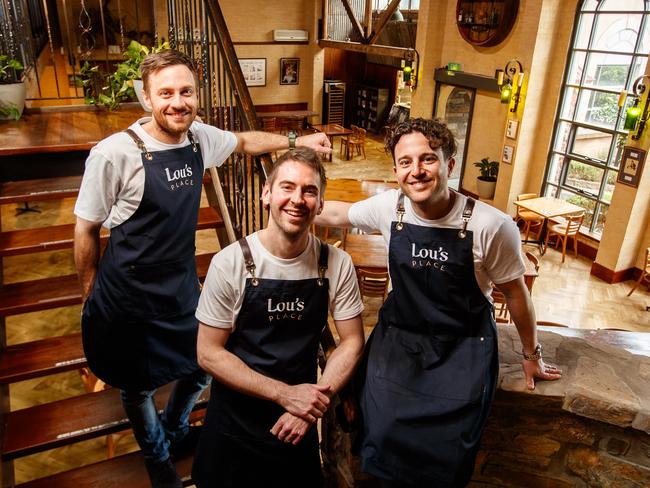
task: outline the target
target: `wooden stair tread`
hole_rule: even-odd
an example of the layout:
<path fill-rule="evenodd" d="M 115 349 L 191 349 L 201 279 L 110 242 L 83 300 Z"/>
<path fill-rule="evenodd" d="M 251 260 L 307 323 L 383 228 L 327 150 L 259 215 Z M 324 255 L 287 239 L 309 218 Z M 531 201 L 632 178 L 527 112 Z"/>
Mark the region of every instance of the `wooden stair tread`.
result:
<path fill-rule="evenodd" d="M 20 488 L 79 488 L 83 487 L 104 488 L 150 488 L 150 484 L 141 453 L 137 451 L 100 462 L 25 483 L 16 486 Z M 188 486 L 192 484 L 190 477 L 193 457 L 188 456 L 176 461 L 176 469 L 183 482 L 183 486 Z"/>
<path fill-rule="evenodd" d="M 64 198 L 77 196 L 81 182 L 82 176 L 65 176 L 63 177 L 47 178 L 18 181 L 13 181 L 0 183 L 0 204 L 6 204 L 30 201 L 39 201 Z"/>
<path fill-rule="evenodd" d="M 15 283 L 3 285 L 0 289 L 0 316 L 6 316 L 72 305 L 81 303 L 81 295 L 77 275 L 69 275 Z M 213 254 L 196 255 L 197 272 L 200 279 L 204 280 Z"/>
<path fill-rule="evenodd" d="M 62 249 L 72 248 L 74 241 L 74 230 L 75 224 L 65 224 L 61 225 L 4 232 L 0 233 L 0 256 L 7 256 Z M 218 212 L 211 207 L 204 207 L 199 209 L 197 224 L 197 230 L 208 229 L 223 226 L 223 221 Z M 102 228 L 100 235 L 105 240 L 109 234 L 108 229 Z"/>
<path fill-rule="evenodd" d="M 1 459 L 5 461 L 120 431 L 128 427 L 128 420 L 122 406 L 119 390 L 113 388 L 94 393 L 91 393 L 31 407 L 7 413 L 5 417 L 5 433 Z M 165 405 L 173 387 L 173 382 L 160 388 L 154 397 L 159 410 Z M 209 393 L 209 388 L 206 389 L 195 405 L 195 409 L 205 407 Z"/>
<path fill-rule="evenodd" d="M 4 182 L 0 183 L 0 204 L 20 203 L 30 201 L 40 201 L 73 197 L 77 197 L 83 176 L 64 176 L 56 177 Z M 211 182 L 210 174 L 207 170 L 204 174 L 203 183 L 207 184 Z"/>
<path fill-rule="evenodd" d="M 81 332 L 67 335 L 54 337 L 8 346 L 0 358 L 0 383 L 6 383 L 15 382 L 81 368 L 86 366 L 86 359 L 83 350 Z"/>

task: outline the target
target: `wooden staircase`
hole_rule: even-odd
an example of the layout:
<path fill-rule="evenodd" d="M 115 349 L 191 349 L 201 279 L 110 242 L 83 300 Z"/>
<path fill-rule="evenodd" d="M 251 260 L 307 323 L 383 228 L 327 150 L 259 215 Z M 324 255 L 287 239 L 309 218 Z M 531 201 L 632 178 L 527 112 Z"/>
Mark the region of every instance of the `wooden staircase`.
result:
<path fill-rule="evenodd" d="M 2 440 L 0 453 L 3 467 L 2 487 L 18 486 L 35 488 L 40 487 L 143 487 L 150 486 L 140 452 L 132 453 L 14 486 L 12 463 L 15 459 L 89 439 L 103 436 L 128 429 L 128 422 L 122 408 L 118 390 L 109 389 L 94 393 L 89 393 L 13 411 L 6 408 L 12 383 L 47 376 L 71 370 L 79 370 L 87 365 L 79 332 L 6 346 L 5 318 L 14 315 L 81 304 L 81 295 L 76 275 L 67 275 L 0 285 L 0 313 L 2 341 L 0 352 L 0 389 L 5 406 L 0 425 Z M 74 224 L 66 224 L 0 232 L 0 264 L 3 257 L 73 249 Z M 0 205 L 75 197 L 78 192 L 81 176 L 0 183 Z M 219 213 L 210 206 L 199 210 L 197 230 L 212 229 L 222 231 L 224 223 Z M 197 271 L 201 280 L 205 278 L 213 253 L 196 255 Z M 176 466 L 186 485 L 190 483 L 191 459 L 180 459 Z M 199 420 L 203 414 L 207 398 L 206 391 L 198 403 L 192 419 Z M 164 404 L 171 390 L 169 385 L 160 389 L 156 396 L 159 406 Z M 108 231 L 102 231 L 102 240 L 107 241 Z"/>

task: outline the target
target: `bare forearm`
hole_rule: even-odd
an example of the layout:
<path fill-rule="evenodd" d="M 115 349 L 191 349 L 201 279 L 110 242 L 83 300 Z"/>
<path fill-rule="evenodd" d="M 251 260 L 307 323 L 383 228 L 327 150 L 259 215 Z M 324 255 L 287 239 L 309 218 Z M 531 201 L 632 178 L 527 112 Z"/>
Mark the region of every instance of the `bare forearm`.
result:
<path fill-rule="evenodd" d="M 498 285 L 504 294 L 511 317 L 517 329 L 525 352 L 532 354 L 535 349 L 537 343 L 536 320 L 533 304 L 529 293 L 525 285 L 522 284 L 505 289 L 502 285 Z"/>
<path fill-rule="evenodd" d="M 347 202 L 335 201 L 325 201 L 323 211 L 315 218 L 314 223 L 317 225 L 327 227 L 350 227 L 351 225 L 348 214 L 351 204 Z"/>
<path fill-rule="evenodd" d="M 237 134 L 238 142 L 236 151 L 252 155 L 256 155 L 286 149 L 289 147 L 288 137 L 283 135 L 258 131 L 241 132 Z"/>
<path fill-rule="evenodd" d="M 100 243 L 99 228 L 95 229 L 85 229 L 77 223 L 75 230 L 74 253 L 75 266 L 82 291 L 82 298 L 84 302 L 87 299 L 94 284 L 96 275 L 100 252 Z"/>
<path fill-rule="evenodd" d="M 338 392 L 351 378 L 357 365 L 361 358 L 364 344 L 363 333 L 359 335 L 351 336 L 341 340 L 341 342 L 328 359 L 325 369 L 319 380 L 319 384 L 330 385 L 332 394 Z"/>

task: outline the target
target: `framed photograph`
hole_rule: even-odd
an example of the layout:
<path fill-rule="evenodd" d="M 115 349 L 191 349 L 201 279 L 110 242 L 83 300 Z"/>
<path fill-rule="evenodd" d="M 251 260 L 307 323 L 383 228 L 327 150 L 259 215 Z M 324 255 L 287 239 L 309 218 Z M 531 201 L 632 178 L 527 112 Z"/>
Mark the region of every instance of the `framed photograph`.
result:
<path fill-rule="evenodd" d="M 646 151 L 638 148 L 625 146 L 623 150 L 617 181 L 624 184 L 635 187 L 638 187 L 646 157 Z"/>
<path fill-rule="evenodd" d="M 505 163 L 511 164 L 512 162 L 513 157 L 514 153 L 514 146 L 506 145 L 505 144 L 503 148 L 502 161 Z"/>
<path fill-rule="evenodd" d="M 244 58 L 239 60 L 240 64 L 247 87 L 248 86 L 254 87 L 255 86 L 266 86 L 266 58 Z"/>
<path fill-rule="evenodd" d="M 299 72 L 300 58 L 280 58 L 280 85 L 299 85 Z"/>
<path fill-rule="evenodd" d="M 518 122 L 517 120 L 508 120 L 506 133 L 506 137 L 510 138 L 511 139 L 516 139 L 517 136 Z"/>

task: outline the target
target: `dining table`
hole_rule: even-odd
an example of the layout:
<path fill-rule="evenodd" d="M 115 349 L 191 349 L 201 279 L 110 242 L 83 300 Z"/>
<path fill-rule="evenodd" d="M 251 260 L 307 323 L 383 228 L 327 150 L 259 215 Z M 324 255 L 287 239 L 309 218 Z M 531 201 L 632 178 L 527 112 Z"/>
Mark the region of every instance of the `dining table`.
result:
<path fill-rule="evenodd" d="M 560 217 L 572 214 L 577 212 L 584 211 L 584 208 L 559 198 L 546 196 L 529 199 L 516 201 L 513 203 L 521 208 L 535 213 L 543 217 L 542 227 L 537 240 L 528 240 L 523 242 L 528 243 L 533 243 L 538 244 L 541 254 L 545 254 L 545 249 L 543 245 L 544 240 L 547 230 L 548 220 L 555 217 Z"/>
<path fill-rule="evenodd" d="M 345 239 L 344 249 L 351 257 L 355 268 L 362 268 L 376 272 L 387 271 L 387 247 L 382 235 L 374 234 L 358 234 L 348 233 Z"/>
<path fill-rule="evenodd" d="M 334 123 L 329 123 L 327 124 L 313 124 L 311 127 L 317 131 L 325 133 L 330 140 L 332 149 L 333 151 L 335 145 L 334 141 L 334 137 L 351 135 L 353 132 L 352 130 L 344 127 L 343 125 Z M 329 161 L 333 160 L 332 159 L 332 152 L 329 156 Z"/>

